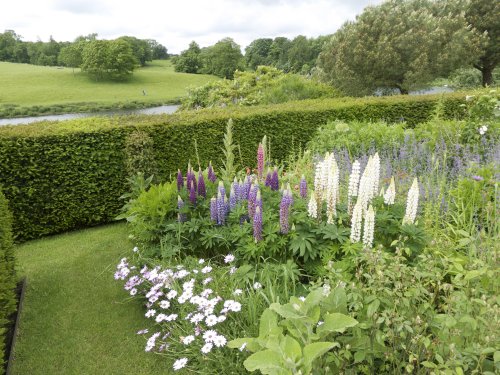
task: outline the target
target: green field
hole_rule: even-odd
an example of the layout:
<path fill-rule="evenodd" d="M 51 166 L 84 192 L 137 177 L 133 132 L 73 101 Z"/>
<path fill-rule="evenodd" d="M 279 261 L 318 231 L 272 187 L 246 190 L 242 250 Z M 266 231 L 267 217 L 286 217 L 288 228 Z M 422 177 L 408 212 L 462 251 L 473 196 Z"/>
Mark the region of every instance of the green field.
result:
<path fill-rule="evenodd" d="M 60 113 L 66 110 L 77 111 L 98 110 L 123 107 L 136 107 L 138 102 L 146 106 L 177 102 L 179 98 L 186 94 L 186 89 L 190 86 L 198 86 L 218 78 L 208 75 L 179 73 L 175 72 L 172 65 L 169 61 L 155 60 L 145 67 L 137 69 L 129 80 L 125 82 L 116 82 L 108 81 L 96 82 L 77 69 L 54 67 L 48 67 L 14 63 L 0 62 L 0 117 L 10 117 L 46 113 Z M 14 106 L 19 106 L 15 112 L 6 110 Z"/>
<path fill-rule="evenodd" d="M 136 300 L 128 300 L 122 282 L 115 281 L 113 276 L 116 265 L 122 257 L 130 254 L 132 245 L 127 239 L 127 230 L 123 223 L 73 232 L 29 242 L 17 247 L 16 251 L 19 273 L 28 277 L 28 281 L 15 350 L 15 358 L 12 374 L 24 375 L 115 374 L 166 374 L 170 372 L 162 357 L 144 351 L 145 339 L 135 334 L 137 330 L 145 328 L 144 310 Z"/>

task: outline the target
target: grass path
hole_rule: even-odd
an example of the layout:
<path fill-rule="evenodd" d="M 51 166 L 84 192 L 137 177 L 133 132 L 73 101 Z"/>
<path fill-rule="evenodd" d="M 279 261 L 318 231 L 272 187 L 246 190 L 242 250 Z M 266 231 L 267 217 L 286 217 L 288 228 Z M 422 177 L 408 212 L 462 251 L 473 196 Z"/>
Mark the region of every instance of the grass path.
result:
<path fill-rule="evenodd" d="M 165 374 L 169 372 L 162 357 L 144 352 L 145 339 L 134 333 L 144 327 L 143 308 L 135 301 L 126 300 L 126 294 L 122 289 L 122 283 L 113 279 L 114 268 L 121 258 L 130 252 L 132 245 L 127 239 L 127 232 L 124 223 L 77 231 L 30 242 L 18 246 L 16 251 L 19 273 L 28 277 L 28 287 L 25 297 L 16 349 L 13 375 L 100 374 Z"/>
<path fill-rule="evenodd" d="M 0 80 L 2 88 L 0 94 L 0 105 L 13 104 L 24 106 L 62 104 L 80 102 L 94 102 L 110 104 L 135 100 L 142 102 L 168 102 L 185 95 L 188 86 L 198 86 L 217 78 L 209 75 L 177 73 L 169 61 L 155 60 L 144 67 L 135 70 L 133 76 L 127 82 L 95 82 L 76 68 L 74 72 L 71 68 L 48 67 L 14 63 L 0 62 Z M 147 95 L 143 96 L 143 89 Z"/>

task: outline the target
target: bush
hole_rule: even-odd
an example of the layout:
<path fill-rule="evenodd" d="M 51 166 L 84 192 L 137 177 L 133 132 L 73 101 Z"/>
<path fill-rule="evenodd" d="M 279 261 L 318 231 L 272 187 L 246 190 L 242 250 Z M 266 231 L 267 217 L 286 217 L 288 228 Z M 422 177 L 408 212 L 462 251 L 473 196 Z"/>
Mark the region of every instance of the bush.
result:
<path fill-rule="evenodd" d="M 18 239 L 28 239 L 76 228 L 107 222 L 117 215 L 121 205 L 118 199 L 128 189 L 124 183 L 127 175 L 125 144 L 128 135 L 138 129 L 154 139 L 154 152 L 159 177 L 168 177 L 195 155 L 194 140 L 197 141 L 200 162 L 205 165 L 211 160 L 220 160 L 219 149 L 222 144 L 224 130 L 230 117 L 234 120 L 233 136 L 235 143 L 241 146 L 241 161 L 243 166 L 254 165 L 255 149 L 263 134 L 267 134 L 273 147 L 273 159 L 284 160 L 291 151 L 306 144 L 316 132 L 318 126 L 334 119 L 351 120 L 375 120 L 398 121 L 402 116 L 410 127 L 427 120 L 432 116 L 436 104 L 443 96 L 310 100 L 270 106 L 208 110 L 170 115 L 80 119 L 64 122 L 46 122 L 23 126 L 3 127 L 0 131 L 0 181 L 14 213 L 14 231 Z M 447 118 L 460 118 L 466 114 L 461 104 L 465 103 L 463 94 L 451 94 L 442 98 L 443 115 Z"/>
<path fill-rule="evenodd" d="M 15 293 L 16 281 L 15 277 L 13 243 L 12 234 L 12 219 L 5 196 L 0 190 L 0 374 L 4 374 L 6 335 L 7 327 L 10 322 L 10 318 L 16 309 L 16 297 Z"/>

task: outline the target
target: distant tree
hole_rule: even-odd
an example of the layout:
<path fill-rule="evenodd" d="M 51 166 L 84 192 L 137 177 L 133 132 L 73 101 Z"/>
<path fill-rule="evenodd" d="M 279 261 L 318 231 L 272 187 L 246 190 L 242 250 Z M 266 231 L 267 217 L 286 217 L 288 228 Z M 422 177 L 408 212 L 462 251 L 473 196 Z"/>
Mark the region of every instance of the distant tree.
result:
<path fill-rule="evenodd" d="M 134 55 L 131 47 L 129 43 L 122 39 L 118 39 L 113 41 L 105 40 L 96 40 L 86 43 L 82 55 L 82 71 L 87 73 L 96 80 L 106 79 L 119 80 L 123 80 L 129 77 L 138 63 Z"/>
<path fill-rule="evenodd" d="M 146 40 L 142 40 L 135 37 L 129 36 L 123 36 L 117 39 L 122 40 L 127 42 L 130 46 L 134 55 L 139 62 L 141 66 L 145 66 L 147 61 L 152 61 L 152 53 L 149 42 Z"/>
<path fill-rule="evenodd" d="M 194 73 L 198 73 L 202 66 L 203 65 L 200 54 L 201 54 L 201 50 L 198 44 L 193 40 L 189 45 L 188 49 L 181 52 L 181 54 L 173 59 L 174 68 L 176 72 Z"/>
<path fill-rule="evenodd" d="M 290 48 L 288 52 L 288 61 L 289 59 L 290 72 L 298 73 L 301 72 L 304 65 L 310 66 L 314 63 L 317 56 L 318 55 L 314 56 L 314 52 L 312 48 L 312 42 L 308 40 L 305 36 L 299 35 L 292 40 Z"/>
<path fill-rule="evenodd" d="M 82 58 L 83 46 L 78 43 L 72 43 L 62 48 L 61 49 L 58 58 L 59 63 L 65 66 L 73 68 L 73 74 L 74 72 L 74 68 L 80 67 L 83 61 Z"/>
<path fill-rule="evenodd" d="M 12 30 L 5 30 L 5 33 L 0 33 L 0 61 L 16 62 L 16 48 L 21 42 L 21 37 Z"/>
<path fill-rule="evenodd" d="M 147 40 L 152 53 L 152 59 L 155 60 L 167 59 L 169 55 L 166 47 L 159 43 L 155 40 L 151 39 Z"/>
<path fill-rule="evenodd" d="M 262 38 L 252 41 L 245 49 L 245 60 L 247 65 L 250 69 L 255 70 L 258 66 L 265 65 L 270 65 L 270 61 L 269 56 L 271 46 L 274 41 L 270 38 Z"/>
<path fill-rule="evenodd" d="M 323 72 L 325 79 L 347 94 L 354 95 L 372 94 L 376 88 L 397 88 L 403 94 L 407 94 L 410 89 L 417 88 L 437 77 L 447 75 L 452 71 L 462 66 L 469 64 L 477 58 L 479 41 L 477 35 L 468 28 L 463 14 L 459 15 L 450 13 L 445 0 L 389 0 L 378 6 L 367 7 L 362 14 L 356 17 L 356 21 L 345 23 L 325 46 L 319 58 L 319 66 Z"/>
<path fill-rule="evenodd" d="M 482 83 L 484 87 L 493 83 L 493 71 L 500 62 L 500 2 L 493 0 L 469 0 L 466 9 L 465 17 L 470 24 L 475 28 L 477 32 L 484 35 L 484 39 L 479 60 L 472 65 L 482 73 Z"/>
<path fill-rule="evenodd" d="M 201 55 L 204 66 L 202 72 L 215 75 L 224 78 L 232 79 L 236 70 L 244 70 L 244 59 L 239 45 L 235 43 L 233 39 L 229 38 L 224 38 L 216 43 L 215 45 L 203 49 Z"/>
<path fill-rule="evenodd" d="M 288 59 L 288 52 L 291 46 L 291 42 L 288 38 L 284 37 L 276 37 L 271 45 L 269 55 L 270 66 L 271 65 L 286 72 L 290 71 L 290 63 Z"/>

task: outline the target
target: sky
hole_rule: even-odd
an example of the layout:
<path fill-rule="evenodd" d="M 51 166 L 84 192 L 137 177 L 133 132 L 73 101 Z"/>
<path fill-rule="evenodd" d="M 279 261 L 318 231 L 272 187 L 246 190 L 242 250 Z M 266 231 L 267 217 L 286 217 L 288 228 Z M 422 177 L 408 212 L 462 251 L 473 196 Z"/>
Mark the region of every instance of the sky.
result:
<path fill-rule="evenodd" d="M 172 1 L 166 0 L 2 0 L 0 12 L 0 32 L 11 30 L 22 36 L 24 41 L 48 40 L 50 36 L 59 41 L 71 41 L 83 34 L 98 33 L 98 38 L 111 39 L 125 35 L 134 36 L 141 39 L 154 39 L 168 48 L 168 53 L 178 53 L 187 48 L 189 43 L 194 40 L 202 47 L 209 46 L 226 37 L 231 37 L 244 49 L 251 41 L 258 38 L 284 36 L 290 38 L 300 35 L 311 37 L 334 33 L 346 20 L 353 20 L 366 6 L 380 4 L 382 0 L 179 0 Z"/>

